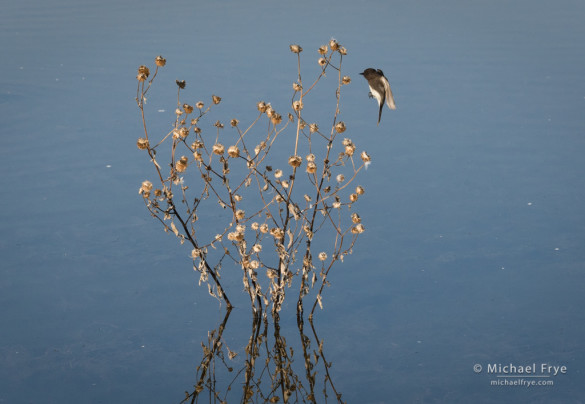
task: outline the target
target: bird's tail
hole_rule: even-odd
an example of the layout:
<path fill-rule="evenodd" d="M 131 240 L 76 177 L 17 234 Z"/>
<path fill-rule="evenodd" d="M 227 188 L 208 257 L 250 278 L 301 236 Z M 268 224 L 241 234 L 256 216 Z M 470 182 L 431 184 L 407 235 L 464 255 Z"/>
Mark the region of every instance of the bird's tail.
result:
<path fill-rule="evenodd" d="M 384 106 L 383 99 L 380 103 L 379 116 L 378 121 L 378 125 L 379 125 L 381 118 L 382 111 Z"/>

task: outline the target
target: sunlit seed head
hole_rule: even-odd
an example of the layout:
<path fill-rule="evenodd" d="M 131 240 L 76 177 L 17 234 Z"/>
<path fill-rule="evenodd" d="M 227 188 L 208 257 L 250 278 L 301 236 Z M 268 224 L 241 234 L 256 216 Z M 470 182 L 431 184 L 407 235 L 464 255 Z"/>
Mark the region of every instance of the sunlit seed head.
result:
<path fill-rule="evenodd" d="M 278 193 L 275 197 L 275 201 L 279 203 L 280 203 L 284 202 L 284 198 L 279 194 Z"/>
<path fill-rule="evenodd" d="M 186 156 L 182 156 L 179 161 L 177 161 L 175 165 L 176 171 L 180 172 L 184 172 L 188 166 L 188 159 Z"/>
<path fill-rule="evenodd" d="M 261 101 L 257 103 L 257 107 L 258 111 L 262 113 L 266 112 L 267 106 L 265 102 L 263 101 Z"/>
<path fill-rule="evenodd" d="M 162 195 L 162 191 L 159 189 L 155 189 L 154 193 L 156 197 L 160 197 Z"/>
<path fill-rule="evenodd" d="M 259 224 L 257 222 L 253 222 L 251 225 L 251 229 L 254 230 L 258 230 L 259 228 Z"/>
<path fill-rule="evenodd" d="M 339 209 L 341 207 L 341 203 L 338 201 L 336 201 L 332 203 L 332 207 L 336 209 Z"/>
<path fill-rule="evenodd" d="M 270 230 L 270 234 L 275 238 L 280 240 L 284 239 L 284 231 L 280 228 L 273 228 Z"/>
<path fill-rule="evenodd" d="M 242 196 L 238 194 L 234 194 L 233 197 L 234 201 L 239 202 L 242 200 Z"/>
<path fill-rule="evenodd" d="M 361 186 L 357 186 L 355 192 L 355 193 L 359 195 L 363 195 L 365 193 L 365 189 Z"/>
<path fill-rule="evenodd" d="M 222 235 L 218 234 L 216 234 L 215 239 L 217 241 L 221 241 L 222 239 Z"/>
<path fill-rule="evenodd" d="M 149 148 L 149 143 L 148 139 L 142 138 L 138 138 L 137 143 L 137 145 L 138 149 L 143 150 L 145 150 Z"/>
<path fill-rule="evenodd" d="M 186 114 L 188 114 L 192 113 L 194 109 L 193 106 L 192 106 L 188 104 L 183 104 L 183 108 Z"/>
<path fill-rule="evenodd" d="M 342 84 L 346 85 L 350 83 L 351 82 L 351 78 L 348 76 L 343 76 L 342 80 Z"/>
<path fill-rule="evenodd" d="M 283 173 L 282 170 L 278 169 L 274 171 L 274 177 L 278 179 L 278 178 L 282 177 Z"/>
<path fill-rule="evenodd" d="M 323 57 L 318 59 L 318 64 L 321 66 L 325 66 L 327 64 L 327 60 Z"/>
<path fill-rule="evenodd" d="M 321 261 L 325 261 L 327 258 L 327 254 L 324 252 L 320 252 L 318 256 L 319 260 Z"/>
<path fill-rule="evenodd" d="M 309 195 L 305 194 L 304 197 L 304 198 L 306 201 L 307 202 L 311 202 L 312 199 L 311 198 Z"/>
<path fill-rule="evenodd" d="M 155 64 L 160 67 L 162 67 L 166 65 L 166 59 L 162 56 L 160 55 L 155 58 Z"/>
<path fill-rule="evenodd" d="M 238 220 L 241 220 L 245 218 L 245 211 L 240 209 L 236 211 L 235 216 Z"/>
<path fill-rule="evenodd" d="M 199 140 L 195 140 L 191 145 L 191 148 L 194 149 L 199 149 L 203 147 L 203 143 Z"/>
<path fill-rule="evenodd" d="M 351 219 L 354 224 L 357 224 L 361 223 L 361 219 L 359 215 L 356 213 L 352 213 L 351 218 Z"/>
<path fill-rule="evenodd" d="M 294 91 L 299 92 L 302 90 L 302 86 L 299 83 L 295 82 L 292 86 Z"/>
<path fill-rule="evenodd" d="M 142 182 L 140 190 L 143 193 L 147 193 L 151 191 L 153 187 L 152 183 L 149 181 L 147 180 Z"/>
<path fill-rule="evenodd" d="M 328 50 L 328 49 L 327 45 L 323 45 L 318 48 L 318 53 L 322 55 L 326 54 Z"/>
<path fill-rule="evenodd" d="M 353 156 L 353 155 L 355 151 L 355 145 L 353 144 L 349 144 L 345 146 L 345 154 L 348 156 Z"/>
<path fill-rule="evenodd" d="M 353 144 L 352 140 L 348 138 L 344 138 L 344 140 L 342 142 L 343 145 L 346 146 L 351 145 Z"/>
<path fill-rule="evenodd" d="M 177 108 L 176 107 L 175 113 L 178 117 L 179 116 L 183 114 L 183 111 L 181 109 Z"/>
<path fill-rule="evenodd" d="M 239 120 L 237 119 L 233 119 L 230 121 L 230 125 L 233 127 L 237 127 L 239 123 Z"/>
<path fill-rule="evenodd" d="M 200 257 L 201 257 L 202 253 L 201 249 L 197 248 L 194 248 L 191 253 L 191 257 L 194 259 Z"/>
<path fill-rule="evenodd" d="M 315 155 L 311 153 L 306 156 L 306 160 L 309 162 L 314 162 L 315 160 Z"/>
<path fill-rule="evenodd" d="M 323 188 L 323 193 L 329 193 L 331 191 L 331 187 L 329 186 L 325 186 L 327 187 Z"/>
<path fill-rule="evenodd" d="M 262 245 L 260 244 L 255 244 L 254 246 L 253 244 L 252 250 L 256 253 L 258 253 L 262 251 Z"/>
<path fill-rule="evenodd" d="M 273 108 L 269 105 L 268 105 L 265 111 L 268 117 L 268 118 L 272 118 L 272 116 L 276 113 Z"/>
<path fill-rule="evenodd" d="M 179 133 L 180 137 L 185 138 L 187 137 L 189 133 L 189 129 L 185 127 L 181 127 L 179 130 Z"/>
<path fill-rule="evenodd" d="M 309 129 L 311 133 L 317 132 L 319 129 L 318 125 L 316 123 L 312 123 L 309 125 Z"/>
<path fill-rule="evenodd" d="M 356 227 L 355 225 L 355 228 L 358 234 L 360 234 L 364 232 L 365 231 L 365 227 L 360 223 L 359 225 L 358 223 Z"/>
<path fill-rule="evenodd" d="M 302 47 L 296 44 L 292 44 L 294 45 L 290 45 L 290 48 L 291 52 L 298 54 L 301 52 L 302 52 Z"/>
<path fill-rule="evenodd" d="M 337 182 L 341 183 L 342 182 L 346 179 L 345 178 L 343 174 L 338 174 L 336 178 Z"/>
<path fill-rule="evenodd" d="M 299 126 L 302 131 L 307 125 L 307 123 L 303 120 L 301 119 L 299 123 Z"/>
<path fill-rule="evenodd" d="M 301 101 L 298 100 L 293 102 L 293 109 L 296 111 L 300 111 L 302 110 L 304 105 L 303 105 L 302 101 Z"/>
<path fill-rule="evenodd" d="M 312 161 L 311 161 L 307 163 L 306 172 L 310 174 L 312 174 L 316 172 L 317 171 L 317 167 L 315 163 Z"/>
<path fill-rule="evenodd" d="M 243 233 L 241 234 L 245 233 L 246 227 L 246 226 L 241 224 L 236 226 L 236 231 L 239 233 Z"/>
<path fill-rule="evenodd" d="M 240 152 L 238 147 L 234 145 L 228 148 L 228 155 L 233 158 L 236 158 L 240 156 Z"/>
<path fill-rule="evenodd" d="M 204 108 L 204 103 L 201 101 L 200 101 L 196 103 L 195 106 L 196 108 L 200 109 L 200 110 Z"/>
<path fill-rule="evenodd" d="M 222 155 L 224 152 L 224 146 L 220 143 L 216 143 L 215 145 L 214 143 L 212 150 L 214 154 L 218 155 Z"/>
<path fill-rule="evenodd" d="M 253 269 L 254 270 L 259 268 L 260 264 L 257 260 L 251 260 L 249 263 L 249 268 Z"/>
<path fill-rule="evenodd" d="M 342 46 L 341 48 L 340 46 L 338 50 L 341 55 L 347 55 L 347 51 L 345 47 Z"/>
<path fill-rule="evenodd" d="M 147 78 L 150 74 L 149 67 L 142 65 L 138 67 L 138 74 L 144 74 Z"/>
<path fill-rule="evenodd" d="M 198 127 L 194 127 L 193 130 L 195 133 L 200 134 L 202 130 L 200 130 L 202 129 Z"/>
<path fill-rule="evenodd" d="M 181 81 L 177 80 L 176 79 L 176 83 L 180 89 L 185 89 L 186 85 L 186 81 L 184 80 Z"/>
<path fill-rule="evenodd" d="M 278 113 L 274 113 L 271 118 L 272 123 L 275 125 L 277 125 L 281 123 L 282 121 L 282 116 L 279 114 Z"/>
<path fill-rule="evenodd" d="M 220 103 L 221 101 L 221 97 L 220 97 L 216 95 L 212 95 L 212 98 L 213 104 L 217 104 L 216 105 Z"/>
<path fill-rule="evenodd" d="M 341 133 L 345 132 L 346 128 L 345 124 L 342 120 L 335 125 L 335 128 L 336 132 Z"/>
<path fill-rule="evenodd" d="M 147 77 L 147 75 L 143 73 L 139 73 L 136 77 L 138 81 L 142 82 L 146 81 Z"/>
<path fill-rule="evenodd" d="M 371 161 L 371 157 L 366 153 L 368 152 L 362 151 L 361 156 L 360 156 L 363 161 L 365 162 L 369 162 Z"/>
<path fill-rule="evenodd" d="M 264 223 L 260 227 L 260 231 L 263 233 L 268 233 L 269 229 L 268 225 Z"/>
<path fill-rule="evenodd" d="M 334 39 L 332 38 L 329 43 L 329 45 L 332 51 L 334 51 L 338 50 L 339 46 L 338 42 Z"/>
<path fill-rule="evenodd" d="M 224 125 L 218 120 L 212 125 L 220 129 L 224 128 Z"/>
<path fill-rule="evenodd" d="M 288 113 L 288 118 L 290 122 L 293 122 L 294 120 L 294 116 L 290 113 Z"/>
<path fill-rule="evenodd" d="M 297 167 L 301 166 L 302 162 L 302 158 L 300 156 L 294 155 L 296 156 L 290 156 L 288 160 L 288 164 L 293 167 L 297 168 Z"/>

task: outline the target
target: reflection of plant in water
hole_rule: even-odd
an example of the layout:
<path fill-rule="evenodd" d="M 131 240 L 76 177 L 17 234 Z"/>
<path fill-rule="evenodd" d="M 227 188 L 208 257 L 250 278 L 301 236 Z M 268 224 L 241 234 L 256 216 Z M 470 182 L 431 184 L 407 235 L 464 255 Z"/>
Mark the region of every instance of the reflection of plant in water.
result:
<path fill-rule="evenodd" d="M 207 114 L 221 102 L 221 98 L 213 94 L 209 107 L 200 101 L 192 105 L 181 101 L 186 81 L 178 81 L 176 118 L 172 130 L 160 139 L 154 140 L 147 128 L 144 108 L 147 94 L 159 69 L 167 63 L 163 57 L 156 57 L 156 69 L 151 78 L 149 68 L 142 66 L 138 69 L 137 101 L 144 127 L 144 137 L 138 138 L 137 147 L 147 152 L 156 172 L 156 181 L 143 181 L 140 190 L 147 208 L 154 217 L 182 243 L 190 246 L 194 269 L 200 274 L 199 283 L 207 283 L 209 294 L 226 304 L 227 312 L 223 324 L 209 335 L 209 344 L 204 347 L 204 357 L 199 369 L 199 380 L 194 391 L 188 394 L 193 403 L 203 390 L 208 389 L 219 400 L 225 400 L 216 388 L 214 365 L 219 357 L 225 364 L 222 337 L 232 306 L 222 280 L 228 266 L 239 268 L 254 316 L 252 332 L 246 351 L 246 367 L 237 375 L 242 375 L 244 389 L 242 401 L 289 401 L 316 401 L 316 391 L 327 393 L 327 385 L 339 399 L 329 375 L 329 365 L 323 357 L 322 342 L 317 336 L 313 323 L 313 315 L 318 304 L 322 308 L 322 296 L 331 267 L 351 252 L 358 236 L 365 229 L 353 207 L 365 190 L 354 184 L 357 174 L 371 160 L 366 152 L 357 153 L 355 144 L 349 138 L 339 139 L 346 130 L 346 124 L 339 119 L 342 87 L 350 83 L 350 77 L 342 75 L 341 65 L 346 50 L 332 39 L 328 45 L 319 48 L 319 69 L 315 79 L 306 85 L 301 78 L 301 46 L 291 45 L 290 50 L 297 55 L 298 75 L 293 87 L 291 111 L 284 117 L 268 103 L 257 102 L 258 116 L 245 128 L 238 119 L 231 119 L 229 132 L 219 120 L 206 129 L 201 129 Z M 295 290 L 297 322 L 301 338 L 307 385 L 303 384 L 292 369 L 292 352 L 281 335 L 279 319 L 286 295 Z M 327 123 L 318 113 L 311 114 L 311 97 L 328 71 L 337 72 L 335 106 Z M 308 316 L 316 348 L 310 349 L 311 339 L 304 332 L 305 307 L 311 308 Z M 316 364 L 324 367 L 324 389 L 316 386 Z M 261 347 L 265 349 L 266 359 L 259 365 Z M 261 383 L 268 376 L 270 386 Z M 236 355 L 227 349 L 229 359 Z M 158 155 L 168 160 L 163 164 Z"/>

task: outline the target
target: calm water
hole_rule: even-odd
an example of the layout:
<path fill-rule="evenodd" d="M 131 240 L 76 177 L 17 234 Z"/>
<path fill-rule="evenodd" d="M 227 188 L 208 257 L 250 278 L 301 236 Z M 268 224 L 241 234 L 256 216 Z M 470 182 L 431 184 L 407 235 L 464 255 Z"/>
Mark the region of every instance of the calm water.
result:
<path fill-rule="evenodd" d="M 174 107 L 174 79 L 185 79 L 194 98 L 207 99 L 213 92 L 222 96 L 221 113 L 245 118 L 261 98 L 284 110 L 290 99 L 297 64 L 287 45 L 301 43 L 307 67 L 316 64 L 316 48 L 334 36 L 350 51 L 344 67 L 354 81 L 347 88 L 342 109 L 352 139 L 371 154 L 375 162 L 360 180 L 367 190 L 359 211 L 367 229 L 351 257 L 333 273 L 317 322 L 342 398 L 352 403 L 584 402 L 585 274 L 585 158 L 585 3 L 576 1 L 415 2 L 295 2 L 293 6 L 261 1 L 252 6 L 240 2 L 68 1 L 6 1 L 0 16 L 0 162 L 3 196 L 0 200 L 0 403 L 74 402 L 177 403 L 194 383 L 194 368 L 200 359 L 200 342 L 220 319 L 217 304 L 198 286 L 186 252 L 149 218 L 136 189 L 153 171 L 134 144 L 141 130 L 135 101 L 135 69 L 163 53 L 169 63 L 150 97 L 152 129 L 167 131 Z M 552 378 L 554 386 L 534 387 L 489 386 L 488 363 L 524 365 L 547 363 L 567 366 L 567 373 Z M 398 110 L 385 110 L 378 128 L 376 107 L 359 72 L 369 66 L 383 69 L 391 82 Z M 234 329 L 247 322 L 234 316 Z M 473 372 L 475 363 L 485 367 L 480 375 Z M 239 276 L 230 286 L 238 291 Z"/>

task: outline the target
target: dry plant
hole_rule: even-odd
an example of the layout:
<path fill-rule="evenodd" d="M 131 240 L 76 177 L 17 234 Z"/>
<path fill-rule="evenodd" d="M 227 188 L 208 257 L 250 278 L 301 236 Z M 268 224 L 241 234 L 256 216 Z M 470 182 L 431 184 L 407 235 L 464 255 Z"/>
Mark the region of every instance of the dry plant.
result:
<path fill-rule="evenodd" d="M 244 126 L 234 117 L 227 124 L 206 122 L 206 116 L 221 103 L 221 98 L 213 94 L 207 107 L 202 101 L 189 103 L 185 81 L 177 81 L 177 100 L 176 117 L 169 132 L 159 136 L 149 133 L 145 116 L 146 95 L 166 60 L 160 56 L 155 59 L 156 68 L 151 77 L 149 67 L 139 66 L 136 101 L 141 113 L 144 136 L 138 139 L 137 146 L 147 154 L 154 167 L 154 179 L 143 182 L 139 191 L 150 214 L 161 223 L 165 231 L 173 233 L 181 243 L 189 246 L 194 270 L 199 273 L 199 284 L 206 284 L 209 294 L 226 304 L 226 317 L 220 328 L 212 333 L 200 369 L 201 378 L 194 392 L 188 395 L 194 400 L 203 388 L 211 362 L 222 346 L 221 339 L 232 305 L 223 283 L 225 277 L 232 278 L 238 270 L 254 314 L 253 333 L 247 348 L 243 401 L 250 401 L 260 389 L 254 382 L 254 363 L 258 355 L 259 342 L 266 342 L 270 323 L 273 327 L 274 348 L 267 351 L 275 365 L 270 371 L 273 388 L 270 393 L 256 398 L 275 403 L 280 397 L 285 401 L 300 389 L 290 365 L 286 343 L 280 335 L 279 314 L 288 293 L 296 298 L 297 322 L 301 336 L 308 388 L 302 390 L 302 400 L 315 401 L 314 364 L 322 357 L 328 381 L 333 386 L 328 374 L 329 365 L 322 356 L 322 343 L 317 336 L 312 320 L 317 304 L 322 308 L 322 296 L 332 267 L 350 253 L 364 227 L 355 207 L 365 188 L 356 183 L 357 175 L 371 160 L 366 151 L 358 152 L 353 141 L 346 137 L 347 126 L 339 117 L 342 88 L 352 80 L 342 74 L 342 60 L 348 51 L 333 39 L 319 48 L 315 78 L 307 83 L 301 79 L 301 46 L 291 44 L 290 49 L 296 55 L 298 74 L 292 86 L 292 97 L 289 110 L 281 115 L 268 102 L 260 101 L 256 106 L 258 113 L 254 120 Z M 330 115 L 325 118 L 322 112 L 310 112 L 310 97 L 329 72 L 336 73 L 335 96 Z M 304 307 L 310 308 L 308 319 L 319 348 L 311 354 L 304 330 Z"/>

